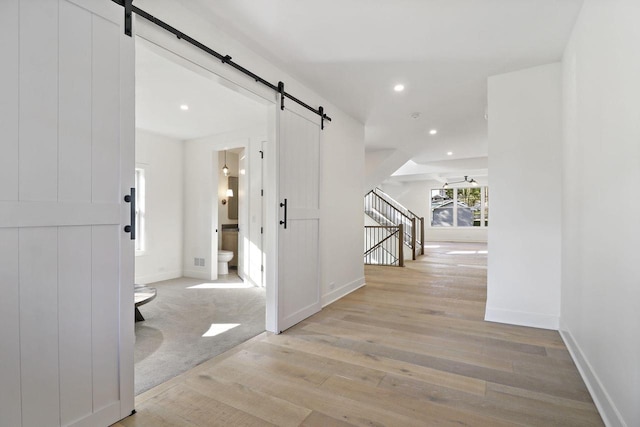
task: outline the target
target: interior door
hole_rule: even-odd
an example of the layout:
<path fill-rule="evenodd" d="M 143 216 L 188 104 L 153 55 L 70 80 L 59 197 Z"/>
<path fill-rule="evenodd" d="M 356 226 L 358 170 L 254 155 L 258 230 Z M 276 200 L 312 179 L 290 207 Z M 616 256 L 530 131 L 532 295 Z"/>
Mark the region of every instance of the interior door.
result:
<path fill-rule="evenodd" d="M 239 153 L 238 182 L 238 193 L 233 195 L 238 199 L 238 230 L 239 228 L 237 243 L 238 247 L 237 254 L 238 258 L 237 263 L 237 274 L 245 281 L 249 281 L 249 266 L 251 261 L 249 255 L 249 249 L 247 243 L 250 233 L 250 228 L 248 219 L 249 215 L 249 208 L 250 201 L 248 195 L 247 171 L 249 162 L 247 158 L 248 154 L 248 145 Z"/>
<path fill-rule="evenodd" d="M 293 111 L 288 108 L 279 112 L 278 149 L 278 180 L 280 211 L 280 227 L 278 233 L 278 330 L 283 331 L 317 312 L 321 309 L 319 274 L 320 192 L 320 137 L 321 133 L 319 120 L 302 111 Z"/>
<path fill-rule="evenodd" d="M 87 426 L 108 425 L 129 414 L 133 408 L 133 243 L 123 229 L 129 218 L 129 206 L 122 198 L 133 184 L 134 160 L 134 72 L 132 39 L 124 35 L 122 7 L 105 0 L 1 0 L 0 5 L 0 27 L 4 28 L 0 46 L 3 58 L 0 70 L 0 278 L 0 426 Z"/>

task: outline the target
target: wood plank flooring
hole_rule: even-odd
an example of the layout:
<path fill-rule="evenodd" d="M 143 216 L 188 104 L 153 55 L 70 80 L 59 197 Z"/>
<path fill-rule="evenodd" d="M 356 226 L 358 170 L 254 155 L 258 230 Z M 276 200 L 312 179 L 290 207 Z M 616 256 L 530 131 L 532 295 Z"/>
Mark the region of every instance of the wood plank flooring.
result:
<path fill-rule="evenodd" d="M 323 311 L 279 335 L 265 333 L 139 396 L 136 401 L 137 414 L 117 423 L 116 427 L 211 426 L 511 426 L 602 426 L 602 421 L 577 370 L 557 332 L 492 323 L 483 321 L 486 296 L 486 244 L 431 244 L 424 255 L 404 268 L 368 266 L 365 270 L 367 286 L 328 306 Z"/>

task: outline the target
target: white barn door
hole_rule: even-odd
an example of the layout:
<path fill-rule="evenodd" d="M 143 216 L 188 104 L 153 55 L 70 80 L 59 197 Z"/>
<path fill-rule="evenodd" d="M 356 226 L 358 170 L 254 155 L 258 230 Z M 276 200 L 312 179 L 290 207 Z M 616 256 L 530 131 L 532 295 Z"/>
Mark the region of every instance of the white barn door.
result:
<path fill-rule="evenodd" d="M 134 91 L 133 40 L 123 34 L 123 8 L 107 0 L 1 0 L 0 5 L 0 51 L 3 57 L 0 73 L 0 426 L 106 426 L 129 414 L 133 408 L 133 243 L 123 229 L 129 218 L 129 206 L 122 199 L 133 185 Z"/>
<path fill-rule="evenodd" d="M 280 210 L 280 224 L 278 235 L 278 330 L 283 331 L 319 311 L 321 307 L 319 275 L 320 191 L 320 118 L 311 117 L 306 111 L 297 112 L 286 109 L 279 112 L 278 149 L 278 179 Z"/>

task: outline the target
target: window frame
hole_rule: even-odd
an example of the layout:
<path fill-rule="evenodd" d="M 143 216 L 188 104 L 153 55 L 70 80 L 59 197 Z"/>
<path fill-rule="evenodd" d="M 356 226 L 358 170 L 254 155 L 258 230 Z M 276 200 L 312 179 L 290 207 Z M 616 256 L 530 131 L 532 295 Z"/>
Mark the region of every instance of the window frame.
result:
<path fill-rule="evenodd" d="M 488 228 L 488 219 L 485 214 L 489 204 L 488 197 L 488 186 L 480 186 L 480 226 L 470 225 L 471 226 L 458 225 L 458 191 L 461 189 L 467 189 L 479 188 L 475 186 L 462 186 L 460 187 L 454 187 L 446 188 L 452 190 L 453 200 L 452 212 L 453 218 L 452 225 L 448 226 L 442 225 L 434 225 L 433 220 L 434 211 L 433 202 L 434 191 L 440 191 L 444 188 L 431 188 L 429 191 L 429 210 L 430 214 L 429 221 L 429 226 L 434 228 L 443 229 L 484 229 Z"/>

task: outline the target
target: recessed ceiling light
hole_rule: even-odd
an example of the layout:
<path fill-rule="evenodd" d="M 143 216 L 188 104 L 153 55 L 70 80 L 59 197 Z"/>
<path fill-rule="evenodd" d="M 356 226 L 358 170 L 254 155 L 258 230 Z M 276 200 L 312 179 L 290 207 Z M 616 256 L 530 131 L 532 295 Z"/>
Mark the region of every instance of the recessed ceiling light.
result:
<path fill-rule="evenodd" d="M 185 104 L 181 104 L 183 105 L 180 105 L 180 109 L 184 111 L 185 111 L 189 110 L 189 106 Z"/>
<path fill-rule="evenodd" d="M 449 156 L 453 155 L 453 152 L 449 151 L 450 152 L 447 152 L 448 157 Z"/>
<path fill-rule="evenodd" d="M 394 87 L 394 91 L 398 92 L 402 92 L 405 88 L 406 87 L 402 84 L 396 84 Z"/>
<path fill-rule="evenodd" d="M 431 129 L 429 132 L 430 135 L 435 135 L 437 134 L 437 130 L 435 129 Z"/>

